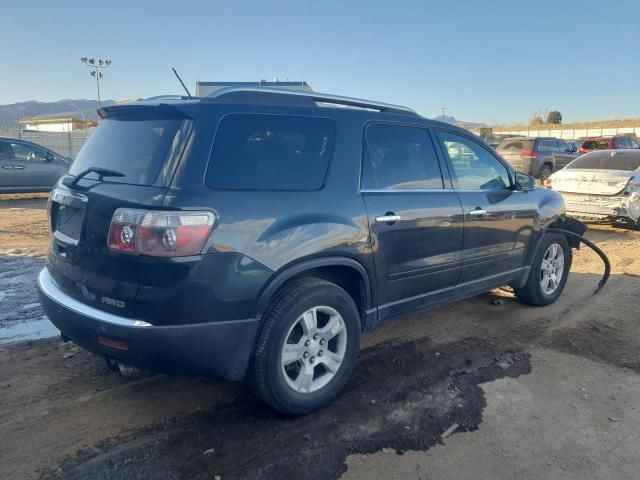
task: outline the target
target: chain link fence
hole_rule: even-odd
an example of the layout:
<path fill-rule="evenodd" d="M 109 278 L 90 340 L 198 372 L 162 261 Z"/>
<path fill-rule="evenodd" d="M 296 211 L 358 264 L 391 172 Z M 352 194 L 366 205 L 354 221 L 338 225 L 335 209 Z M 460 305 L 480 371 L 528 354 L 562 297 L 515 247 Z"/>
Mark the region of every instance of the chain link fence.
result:
<path fill-rule="evenodd" d="M 83 145 L 93 132 L 95 128 L 63 132 L 23 131 L 16 129 L 8 129 L 0 131 L 0 136 L 4 136 L 26 140 L 50 149 L 61 155 L 74 159 Z"/>

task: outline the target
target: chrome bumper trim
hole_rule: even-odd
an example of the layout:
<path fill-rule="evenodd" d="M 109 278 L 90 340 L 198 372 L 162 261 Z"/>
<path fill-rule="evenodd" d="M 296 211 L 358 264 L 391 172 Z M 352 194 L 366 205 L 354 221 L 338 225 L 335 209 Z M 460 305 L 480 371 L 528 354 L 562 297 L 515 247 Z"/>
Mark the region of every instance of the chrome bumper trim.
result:
<path fill-rule="evenodd" d="M 147 322 L 139 320 L 131 319 L 106 312 L 87 305 L 66 294 L 56 285 L 47 268 L 45 267 L 40 272 L 37 279 L 38 285 L 42 293 L 56 303 L 81 315 L 89 317 L 96 320 L 127 327 L 152 327 L 153 325 Z"/>

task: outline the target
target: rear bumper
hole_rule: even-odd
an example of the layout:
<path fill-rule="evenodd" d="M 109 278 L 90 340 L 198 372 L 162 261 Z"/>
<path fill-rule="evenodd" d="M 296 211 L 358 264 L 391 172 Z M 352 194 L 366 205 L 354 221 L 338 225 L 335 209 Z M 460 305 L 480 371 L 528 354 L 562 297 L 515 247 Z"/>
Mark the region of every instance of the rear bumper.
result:
<path fill-rule="evenodd" d="M 184 325 L 155 326 L 150 323 L 116 315 L 88 306 L 68 295 L 57 286 L 46 267 L 38 275 L 38 288 L 40 300 L 45 312 L 54 325 L 67 337 L 75 343 L 96 354 L 111 357 L 141 368 L 163 373 L 217 377 L 229 380 L 241 380 L 245 375 L 260 320 L 252 319 Z"/>
<path fill-rule="evenodd" d="M 640 195 L 636 194 L 630 197 L 614 196 L 594 196 L 583 194 L 562 194 L 565 201 L 567 215 L 572 216 L 597 219 L 604 219 L 627 218 L 632 221 L 636 221 L 640 220 Z"/>

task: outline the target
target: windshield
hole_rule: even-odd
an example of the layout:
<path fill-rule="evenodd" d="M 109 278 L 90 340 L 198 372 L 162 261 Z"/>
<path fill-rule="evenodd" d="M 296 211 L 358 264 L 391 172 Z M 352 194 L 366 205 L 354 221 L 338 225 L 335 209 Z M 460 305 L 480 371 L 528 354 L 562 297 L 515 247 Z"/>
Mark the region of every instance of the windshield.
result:
<path fill-rule="evenodd" d="M 566 169 L 597 169 L 616 170 L 633 171 L 640 168 L 640 155 L 626 154 L 617 153 L 613 157 L 610 152 L 604 153 L 598 153 L 583 155 L 567 165 Z"/>
<path fill-rule="evenodd" d="M 178 132 L 183 121 L 179 119 L 154 119 L 109 118 L 102 120 L 100 125 L 85 144 L 70 168 L 69 173 L 75 176 L 92 167 L 98 167 L 116 171 L 124 175 L 120 177 L 108 177 L 108 181 L 113 182 L 143 185 L 154 185 L 165 162 L 179 140 Z M 94 172 L 85 176 L 90 179 L 99 178 Z"/>

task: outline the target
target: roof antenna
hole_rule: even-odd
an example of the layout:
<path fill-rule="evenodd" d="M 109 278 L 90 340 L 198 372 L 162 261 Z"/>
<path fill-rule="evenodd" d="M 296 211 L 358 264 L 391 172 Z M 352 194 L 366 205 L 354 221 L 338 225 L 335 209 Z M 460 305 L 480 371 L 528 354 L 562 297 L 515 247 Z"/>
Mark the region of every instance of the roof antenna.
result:
<path fill-rule="evenodd" d="M 188 97 L 191 98 L 193 98 L 189 91 L 185 85 L 181 78 L 177 72 L 175 68 L 172 67 L 172 69 L 177 78 L 182 86 L 186 92 Z"/>

